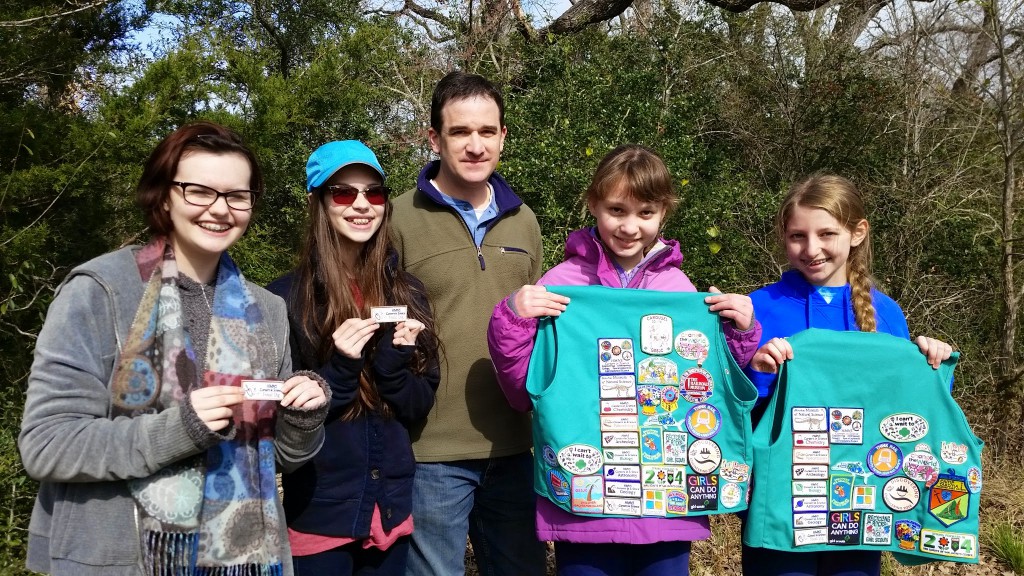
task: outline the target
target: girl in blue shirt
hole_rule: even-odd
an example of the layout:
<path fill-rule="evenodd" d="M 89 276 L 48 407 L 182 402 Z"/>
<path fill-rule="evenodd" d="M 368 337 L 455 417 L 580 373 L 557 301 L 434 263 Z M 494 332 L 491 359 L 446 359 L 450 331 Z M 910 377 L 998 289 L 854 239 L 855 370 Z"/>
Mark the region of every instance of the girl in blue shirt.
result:
<path fill-rule="evenodd" d="M 756 425 L 774 388 L 776 372 L 783 362 L 793 358 L 793 350 L 785 338 L 810 327 L 840 330 L 878 331 L 906 338 L 910 337 L 906 318 L 897 303 L 876 289 L 870 273 L 871 263 L 870 231 L 861 194 L 850 180 L 835 175 L 817 174 L 793 185 L 777 212 L 775 225 L 779 240 L 790 266 L 779 281 L 753 292 L 750 296 L 763 330 L 760 345 L 746 371 L 759 392 L 759 401 L 752 416 Z M 743 573 L 767 576 L 879 576 L 882 553 L 870 551 L 790 552 L 743 546 Z M 932 367 L 936 368 L 953 353 L 949 344 L 920 335 L 916 342 Z"/>

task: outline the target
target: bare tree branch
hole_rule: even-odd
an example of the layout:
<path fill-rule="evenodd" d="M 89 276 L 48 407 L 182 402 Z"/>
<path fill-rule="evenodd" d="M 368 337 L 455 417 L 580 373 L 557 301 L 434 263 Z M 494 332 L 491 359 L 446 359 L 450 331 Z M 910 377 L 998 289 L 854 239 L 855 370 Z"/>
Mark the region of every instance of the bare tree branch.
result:
<path fill-rule="evenodd" d="M 62 11 L 31 18 L 15 21 L 0 21 L 0 27 L 18 27 L 29 26 L 41 21 L 62 18 L 80 12 L 100 7 L 115 1 L 116 0 L 95 0 L 88 3 L 69 10 Z"/>
<path fill-rule="evenodd" d="M 590 25 L 606 21 L 620 15 L 632 4 L 634 0 L 579 0 L 546 27 L 540 31 L 541 36 L 547 33 L 558 35 L 572 34 L 579 31 Z"/>

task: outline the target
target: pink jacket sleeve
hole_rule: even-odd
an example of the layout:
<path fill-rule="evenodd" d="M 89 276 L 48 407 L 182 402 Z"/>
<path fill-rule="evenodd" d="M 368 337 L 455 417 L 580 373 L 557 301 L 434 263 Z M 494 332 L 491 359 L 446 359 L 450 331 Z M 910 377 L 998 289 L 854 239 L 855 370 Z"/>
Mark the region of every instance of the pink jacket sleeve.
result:
<path fill-rule="evenodd" d="M 732 321 L 726 320 L 722 320 L 723 330 L 729 350 L 741 368 L 745 368 L 749 363 L 757 349 L 762 333 L 762 328 L 760 322 L 755 318 L 752 326 L 745 331 L 741 331 L 733 325 Z"/>
<path fill-rule="evenodd" d="M 537 318 L 520 318 L 509 308 L 507 297 L 496 305 L 488 326 L 487 337 L 489 351 L 499 384 L 511 407 L 516 410 L 525 412 L 532 410 L 532 404 L 526 388 L 526 378 L 537 329 Z"/>

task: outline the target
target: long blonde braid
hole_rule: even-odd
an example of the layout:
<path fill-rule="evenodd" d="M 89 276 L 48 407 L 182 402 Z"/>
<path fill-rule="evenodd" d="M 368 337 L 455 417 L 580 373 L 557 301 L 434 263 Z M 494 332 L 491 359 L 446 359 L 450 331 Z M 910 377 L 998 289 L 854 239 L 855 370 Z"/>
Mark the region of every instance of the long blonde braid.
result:
<path fill-rule="evenodd" d="M 819 173 L 793 184 L 776 214 L 775 226 L 780 244 L 784 246 L 786 224 L 795 206 L 825 210 L 852 233 L 861 221 L 866 219 L 864 203 L 861 193 L 851 181 L 838 175 Z M 876 314 L 871 295 L 871 291 L 875 283 L 871 275 L 872 252 L 870 242 L 870 230 L 859 245 L 851 247 L 847 265 L 847 276 L 851 289 L 852 302 L 856 323 L 861 331 L 872 332 L 877 330 Z"/>

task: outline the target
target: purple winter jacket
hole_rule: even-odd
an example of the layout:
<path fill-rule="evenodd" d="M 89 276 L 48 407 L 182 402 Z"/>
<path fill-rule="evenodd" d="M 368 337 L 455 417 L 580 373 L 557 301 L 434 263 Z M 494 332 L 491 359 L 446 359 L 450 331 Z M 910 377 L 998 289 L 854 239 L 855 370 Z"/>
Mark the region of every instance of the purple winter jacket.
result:
<path fill-rule="evenodd" d="M 565 511 L 542 497 L 537 497 L 536 527 L 538 539 L 579 543 L 601 543 L 646 544 L 665 541 L 689 541 L 706 539 L 711 535 L 707 516 L 678 519 L 654 518 L 611 518 L 578 516 Z M 533 318 L 520 318 L 511 310 L 507 296 L 495 307 L 487 332 L 489 349 L 499 383 L 510 405 L 519 411 L 530 411 L 532 406 L 526 387 L 526 377 L 537 329 L 537 320 Z M 565 260 L 550 270 L 537 282 L 541 285 L 600 285 L 612 287 L 622 287 L 619 273 L 592 228 L 586 228 L 572 232 L 566 240 Z M 667 291 L 693 292 L 697 289 L 680 269 L 683 258 L 677 241 L 661 239 L 666 246 L 643 262 L 626 287 Z M 736 329 L 731 322 L 724 322 L 723 327 L 729 349 L 740 366 L 746 367 L 757 348 L 761 333 L 761 325 L 756 321 L 746 332 Z"/>

